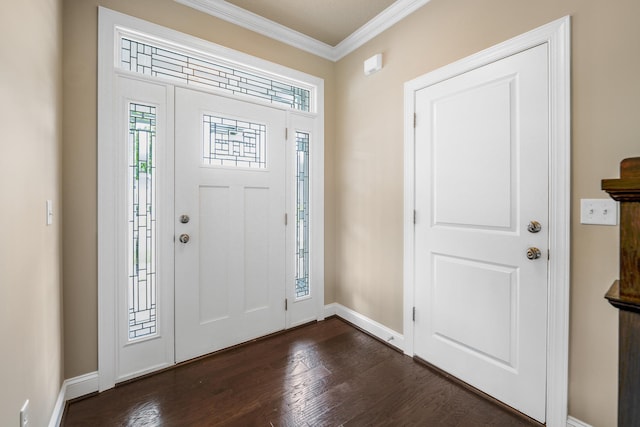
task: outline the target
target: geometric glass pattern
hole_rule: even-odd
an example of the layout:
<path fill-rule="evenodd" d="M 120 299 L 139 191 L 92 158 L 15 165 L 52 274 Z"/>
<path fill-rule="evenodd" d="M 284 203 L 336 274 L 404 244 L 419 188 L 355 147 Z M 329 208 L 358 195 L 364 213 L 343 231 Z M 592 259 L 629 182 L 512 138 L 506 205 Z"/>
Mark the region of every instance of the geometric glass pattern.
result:
<path fill-rule="evenodd" d="M 175 51 L 128 39 L 122 37 L 120 67 L 133 72 L 175 80 L 191 85 L 217 88 L 233 94 L 242 94 L 262 99 L 274 104 L 280 104 L 296 110 L 309 111 L 310 105 L 310 91 L 284 82 L 275 80 L 239 69 L 237 66 L 231 66 L 200 59 Z"/>
<path fill-rule="evenodd" d="M 302 298 L 310 295 L 309 276 L 309 164 L 309 146 L 310 134 L 302 132 L 296 132 L 296 155 L 297 159 L 296 174 L 296 277 L 295 294 L 296 298 Z"/>
<path fill-rule="evenodd" d="M 203 163 L 209 165 L 230 166 L 252 168 L 266 168 L 266 125 L 207 115 L 203 115 Z"/>
<path fill-rule="evenodd" d="M 128 294 L 128 310 L 129 320 L 128 335 L 131 340 L 155 334 L 157 329 L 156 294 L 156 170 L 155 162 L 156 120 L 156 107 L 134 103 L 129 103 L 128 170 L 128 267 L 129 271 Z"/>

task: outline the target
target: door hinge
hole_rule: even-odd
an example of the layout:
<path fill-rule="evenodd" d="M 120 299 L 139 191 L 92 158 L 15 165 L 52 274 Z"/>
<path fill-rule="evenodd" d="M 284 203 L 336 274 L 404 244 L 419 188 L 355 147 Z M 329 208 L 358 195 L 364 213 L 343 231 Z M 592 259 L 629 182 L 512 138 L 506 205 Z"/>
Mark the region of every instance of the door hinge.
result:
<path fill-rule="evenodd" d="M 289 310 L 288 309 L 288 299 L 285 299 L 285 311 Z"/>
<path fill-rule="evenodd" d="M 288 224 L 288 215 L 286 212 L 284 215 L 284 223 L 286 227 Z"/>
<path fill-rule="evenodd" d="M 548 249 L 547 253 L 548 255 L 547 259 L 549 262 L 550 258 L 550 250 Z"/>
<path fill-rule="evenodd" d="M 415 225 L 417 221 L 416 219 L 417 217 L 417 213 L 415 209 L 413 212 L 413 224 Z"/>
<path fill-rule="evenodd" d="M 415 305 L 412 310 L 412 321 L 415 322 L 416 316 L 416 310 Z"/>
<path fill-rule="evenodd" d="M 285 140 L 288 140 L 288 128 L 285 128 Z"/>
<path fill-rule="evenodd" d="M 417 115 L 415 112 L 413 115 L 413 125 L 414 129 L 416 127 L 417 119 Z"/>

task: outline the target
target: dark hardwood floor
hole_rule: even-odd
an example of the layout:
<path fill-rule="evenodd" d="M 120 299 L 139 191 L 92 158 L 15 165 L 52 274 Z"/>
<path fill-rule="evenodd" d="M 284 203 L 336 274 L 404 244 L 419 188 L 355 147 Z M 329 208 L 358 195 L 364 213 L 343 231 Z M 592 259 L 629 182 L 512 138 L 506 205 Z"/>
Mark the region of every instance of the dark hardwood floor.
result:
<path fill-rule="evenodd" d="M 499 406 L 429 368 L 394 350 L 337 318 L 325 320 L 219 353 L 115 388 L 97 395 L 69 403 L 61 423 L 65 426 L 352 426 L 541 426 L 528 418 Z"/>

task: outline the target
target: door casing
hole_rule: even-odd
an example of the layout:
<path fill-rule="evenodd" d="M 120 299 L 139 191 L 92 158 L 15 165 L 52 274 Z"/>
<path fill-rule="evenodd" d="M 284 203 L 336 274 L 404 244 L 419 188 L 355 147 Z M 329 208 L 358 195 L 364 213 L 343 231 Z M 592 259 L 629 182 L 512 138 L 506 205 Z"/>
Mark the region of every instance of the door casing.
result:
<path fill-rule="evenodd" d="M 403 323 L 405 354 L 414 357 L 414 333 L 413 320 L 414 294 L 414 231 L 415 159 L 414 146 L 415 92 L 421 89 L 452 77 L 539 45 L 547 43 L 549 59 L 550 114 L 549 205 L 549 244 L 550 248 L 547 337 L 547 390 L 546 417 L 548 426 L 565 426 L 567 418 L 568 364 L 569 312 L 570 214 L 570 17 L 567 16 L 495 46 L 431 72 L 405 83 L 404 92 L 405 111 L 404 130 L 404 259 L 403 263 L 404 281 L 404 316 Z"/>
<path fill-rule="evenodd" d="M 133 17 L 99 6 L 98 63 L 98 390 L 103 391 L 112 388 L 117 381 L 118 345 L 117 290 L 115 284 L 118 280 L 115 271 L 123 250 L 118 247 L 116 234 L 118 213 L 114 206 L 114 192 L 118 191 L 112 175 L 116 169 L 112 142 L 118 140 L 118 132 L 112 124 L 116 122 L 117 104 L 115 96 L 118 77 L 123 76 L 136 80 L 148 80 L 160 85 L 165 85 L 171 94 L 177 86 L 190 87 L 184 84 L 118 69 L 117 38 L 124 34 L 154 40 L 161 40 L 188 51 L 200 52 L 225 61 L 241 65 L 272 76 L 296 82 L 313 89 L 311 112 L 287 110 L 287 125 L 290 134 L 297 129 L 312 132 L 314 144 L 310 146 L 311 193 L 310 232 L 313 237 L 311 242 L 310 279 L 315 298 L 301 301 L 299 305 L 314 309 L 317 315 L 312 320 L 322 320 L 324 316 L 324 81 L 317 77 L 254 57 Z M 287 315 L 287 328 L 306 321 L 293 313 Z M 174 359 L 165 361 L 167 366 L 176 363 Z M 214 90 L 201 89 L 206 92 L 218 93 Z M 288 201 L 287 210 L 291 209 L 292 203 Z M 246 102 L 262 103 L 254 99 Z M 221 96 L 234 97 L 221 92 Z"/>

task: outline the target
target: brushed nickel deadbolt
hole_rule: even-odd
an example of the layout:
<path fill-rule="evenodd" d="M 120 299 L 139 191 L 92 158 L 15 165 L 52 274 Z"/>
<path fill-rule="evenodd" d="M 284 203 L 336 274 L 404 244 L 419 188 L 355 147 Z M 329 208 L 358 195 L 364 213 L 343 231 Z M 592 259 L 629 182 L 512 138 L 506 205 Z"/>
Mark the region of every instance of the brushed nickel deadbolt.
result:
<path fill-rule="evenodd" d="M 527 228 L 527 230 L 531 233 L 537 233 L 542 230 L 540 229 L 542 228 L 540 223 L 534 220 L 531 220 Z"/>

